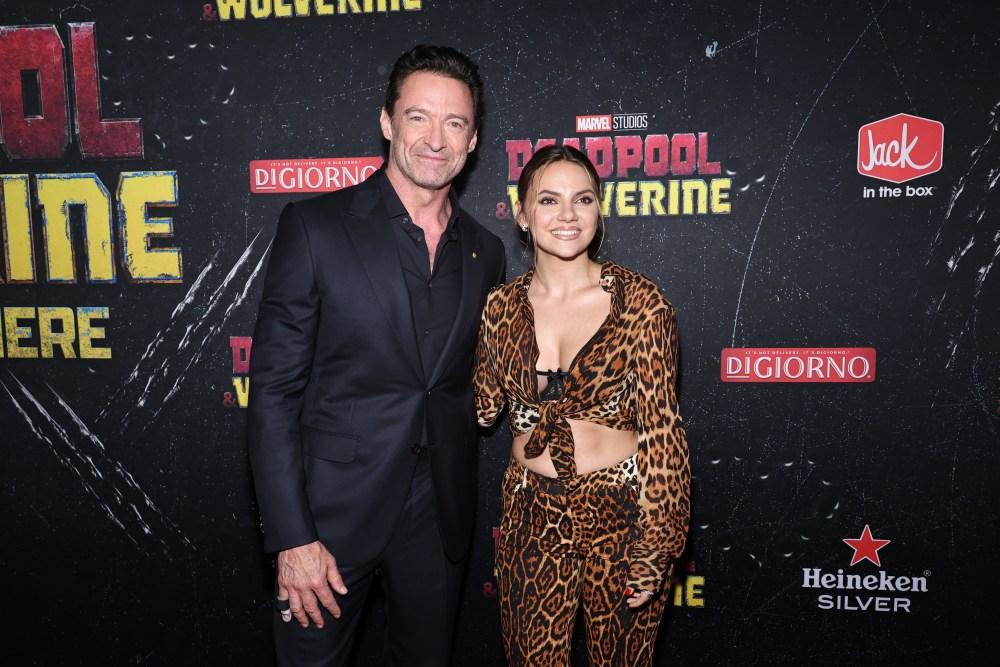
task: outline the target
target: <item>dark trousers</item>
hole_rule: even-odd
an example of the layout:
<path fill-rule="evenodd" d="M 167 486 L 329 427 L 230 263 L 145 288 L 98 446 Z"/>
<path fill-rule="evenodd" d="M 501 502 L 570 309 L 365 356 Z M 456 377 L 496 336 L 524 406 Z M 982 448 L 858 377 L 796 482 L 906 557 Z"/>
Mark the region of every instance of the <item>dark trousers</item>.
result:
<path fill-rule="evenodd" d="M 289 624 L 282 621 L 278 612 L 274 612 L 274 627 L 278 664 L 284 667 L 338 667 L 347 665 L 360 617 L 374 580 L 376 569 L 380 570 L 387 615 L 385 663 L 392 667 L 445 667 L 449 662 L 461 582 L 465 562 L 455 563 L 446 558 L 439 532 L 434 503 L 429 458 L 426 452 L 420 455 L 412 480 L 409 493 L 389 543 L 376 561 L 361 564 L 351 563 L 349 554 L 333 553 L 341 565 L 339 569 L 349 591 L 347 596 L 335 595 L 342 612 L 339 621 L 321 607 L 325 625 L 321 630 L 312 625 L 304 629 L 293 619 Z"/>

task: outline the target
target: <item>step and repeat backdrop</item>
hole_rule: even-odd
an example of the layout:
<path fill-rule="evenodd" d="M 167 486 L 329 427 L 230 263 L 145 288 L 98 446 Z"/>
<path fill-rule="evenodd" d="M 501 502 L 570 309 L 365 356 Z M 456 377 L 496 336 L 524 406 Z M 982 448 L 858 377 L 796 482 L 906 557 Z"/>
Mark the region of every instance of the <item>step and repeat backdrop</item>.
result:
<path fill-rule="evenodd" d="M 4 0 L 0 13 L 0 460 L 0 564 L 9 664 L 270 665 L 272 561 L 263 551 L 244 442 L 253 323 L 278 212 L 289 201 L 356 184 L 382 165 L 384 149 L 377 122 L 388 73 L 398 54 L 419 42 L 455 45 L 478 62 L 487 88 L 479 148 L 459 183 L 463 206 L 506 242 L 511 277 L 527 269 L 531 256 L 517 241 L 511 215 L 515 181 L 531 152 L 548 143 L 574 144 L 589 153 L 601 173 L 609 236 L 602 254 L 655 278 L 678 309 L 681 334 L 680 396 L 693 454 L 693 517 L 688 550 L 676 572 L 657 665 L 982 665 L 995 660 L 1000 449 L 1000 15 L 994 3 L 905 2 L 901 0 L 710 2 L 683 1 L 233 0 L 140 3 Z M 493 553 L 509 434 L 503 426 L 482 436 L 478 521 L 456 641 L 456 665 L 502 666 Z M 378 597 L 372 599 L 358 644 L 358 665 L 381 665 L 384 616 Z"/>

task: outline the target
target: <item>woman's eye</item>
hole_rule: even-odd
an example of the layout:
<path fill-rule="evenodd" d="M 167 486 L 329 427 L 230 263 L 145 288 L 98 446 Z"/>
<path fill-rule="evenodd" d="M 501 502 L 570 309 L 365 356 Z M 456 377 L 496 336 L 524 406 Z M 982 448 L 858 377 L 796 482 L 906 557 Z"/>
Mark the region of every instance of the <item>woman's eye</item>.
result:
<path fill-rule="evenodd" d="M 547 205 L 555 203 L 554 199 L 550 197 L 544 197 L 538 202 L 541 204 Z"/>
<path fill-rule="evenodd" d="M 578 200 L 581 204 L 588 205 L 592 204 L 594 201 L 593 197 L 589 196 L 583 196 Z"/>

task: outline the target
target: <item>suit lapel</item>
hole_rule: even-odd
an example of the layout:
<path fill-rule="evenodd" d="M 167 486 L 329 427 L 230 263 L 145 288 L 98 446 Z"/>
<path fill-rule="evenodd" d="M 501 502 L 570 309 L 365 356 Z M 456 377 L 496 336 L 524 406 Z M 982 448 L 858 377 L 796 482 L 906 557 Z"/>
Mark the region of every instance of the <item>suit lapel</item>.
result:
<path fill-rule="evenodd" d="M 430 375 L 429 385 L 435 384 L 447 368 L 447 365 L 453 356 L 453 350 L 463 332 L 470 326 L 475 326 L 479 315 L 477 308 L 480 300 L 481 285 L 483 284 L 484 260 L 479 236 L 474 226 L 464 222 L 461 214 L 457 223 L 462 225 L 460 236 L 462 282 L 461 295 L 453 325 L 433 371 Z"/>
<path fill-rule="evenodd" d="M 409 365 L 420 378 L 424 378 L 413 323 L 411 305 L 396 246 L 395 236 L 390 226 L 391 222 L 379 204 L 374 178 L 370 178 L 363 185 L 369 186 L 358 193 L 350 209 L 351 223 L 346 228 L 364 267 L 376 298 L 388 321 Z"/>

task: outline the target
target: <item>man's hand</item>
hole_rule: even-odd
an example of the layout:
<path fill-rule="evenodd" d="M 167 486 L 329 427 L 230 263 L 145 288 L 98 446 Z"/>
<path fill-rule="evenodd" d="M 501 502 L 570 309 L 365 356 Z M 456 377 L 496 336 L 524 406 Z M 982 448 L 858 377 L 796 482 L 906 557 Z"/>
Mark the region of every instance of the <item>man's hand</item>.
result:
<path fill-rule="evenodd" d="M 279 552 L 277 559 L 277 597 L 279 601 L 288 600 L 290 607 L 289 612 L 282 612 L 282 620 L 288 623 L 293 615 L 303 628 L 308 628 L 310 618 L 317 628 L 325 626 L 319 605 L 325 607 L 336 619 L 342 615 L 332 591 L 346 596 L 348 591 L 338 570 L 335 558 L 319 540 L 311 543 Z"/>

